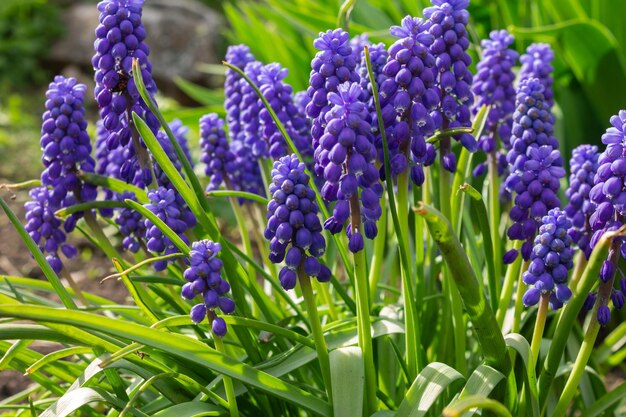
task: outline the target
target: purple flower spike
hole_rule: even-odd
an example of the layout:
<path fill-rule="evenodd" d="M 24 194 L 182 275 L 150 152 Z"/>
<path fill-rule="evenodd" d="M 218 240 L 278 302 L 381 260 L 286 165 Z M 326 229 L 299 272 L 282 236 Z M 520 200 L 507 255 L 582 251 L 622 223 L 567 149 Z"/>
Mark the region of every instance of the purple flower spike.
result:
<path fill-rule="evenodd" d="M 263 67 L 259 75 L 259 89 L 276 114 L 300 153 L 304 158 L 312 156 L 313 150 L 308 138 L 308 132 L 304 134 L 302 127 L 307 124 L 294 103 L 292 87 L 283 81 L 289 71 L 276 62 Z M 288 146 L 269 113 L 260 100 L 258 101 L 260 125 L 260 135 L 265 143 L 270 157 L 277 159 L 287 154 Z"/>
<path fill-rule="evenodd" d="M 238 137 L 241 131 L 242 96 L 243 81 L 240 75 L 233 70 L 227 68 L 224 87 L 226 118 L 228 124 L 230 137 L 233 139 Z M 245 45 L 235 45 L 228 47 L 225 58 L 227 62 L 243 70 L 247 64 L 256 60 L 250 51 L 249 47 Z"/>
<path fill-rule="evenodd" d="M 540 219 L 547 214 L 549 210 L 560 205 L 557 193 L 560 185 L 559 181 L 565 174 L 562 157 L 558 149 L 558 143 L 553 134 L 553 123 L 554 119 L 546 105 L 543 94 L 544 88 L 538 79 L 522 81 L 519 87 L 516 99 L 516 110 L 514 114 L 511 141 L 512 147 L 507 156 L 511 172 L 505 182 L 506 188 L 515 194 L 514 206 L 510 212 L 510 217 L 513 222 L 507 232 L 510 239 L 530 242 L 534 237 L 540 225 Z M 530 250 L 522 248 L 523 259 L 528 259 Z"/>
<path fill-rule="evenodd" d="M 323 198 L 329 201 L 338 201 L 333 211 L 333 215 L 324 223 L 324 227 L 333 233 L 339 233 L 350 216 L 350 203 L 354 204 L 353 211 L 357 206 L 361 213 L 360 221 L 364 226 L 364 230 L 351 230 L 352 224 L 346 230 L 351 242 L 350 249 L 355 252 L 363 248 L 361 235 L 365 230 L 371 240 L 376 234 L 376 229 L 365 225 L 377 222 L 382 213 L 380 200 L 383 190 L 379 180 L 379 173 L 374 164 L 376 152 L 369 127 L 367 105 L 361 101 L 362 89 L 358 83 L 344 83 L 338 87 L 338 93 L 330 93 L 329 100 L 333 105 L 325 115 L 326 129 L 315 152 L 317 164 L 325 167 L 323 173 L 325 183 L 322 189 Z"/>
<path fill-rule="evenodd" d="M 520 72 L 520 81 L 536 78 L 539 79 L 544 87 L 545 102 L 550 109 L 554 103 L 554 94 L 552 89 L 553 81 L 552 75 L 553 71 L 552 62 L 554 59 L 554 53 L 549 44 L 541 43 L 534 43 L 529 46 L 524 54 L 519 58 L 522 65 Z"/>
<path fill-rule="evenodd" d="M 182 197 L 173 189 L 168 189 L 164 187 L 160 187 L 156 190 L 147 191 L 150 202 L 144 206 L 167 224 L 186 243 L 190 243 L 184 233 L 187 229 L 195 225 L 195 219 L 182 200 Z M 149 219 L 145 219 L 147 247 L 150 251 L 165 255 L 169 254 L 176 253 L 178 250 L 171 240 L 158 229 Z M 167 266 L 168 261 L 159 261 L 154 263 L 154 267 L 158 271 L 164 270 Z"/>
<path fill-rule="evenodd" d="M 315 201 L 315 194 L 309 185 L 310 179 L 305 172 L 305 164 L 299 161 L 296 155 L 292 154 L 281 158 L 274 162 L 272 173 L 272 181 L 269 188 L 272 198 L 268 204 L 268 222 L 264 234 L 265 238 L 270 241 L 270 260 L 274 263 L 279 263 L 285 260 L 285 265 L 280 272 L 279 277 L 281 284 L 285 290 L 293 289 L 297 281 L 297 271 L 301 268 L 307 275 L 317 277 L 320 282 L 325 282 L 329 280 L 328 268 L 320 264 L 318 259 L 324 254 L 326 247 L 325 239 L 321 233 L 322 229 L 318 216 L 318 207 Z"/>
<path fill-rule="evenodd" d="M 200 118 L 200 144 L 202 151 L 201 161 L 206 165 L 205 169 L 205 173 L 209 178 L 209 183 L 207 186 L 207 191 L 217 190 L 224 181 L 229 179 L 229 173 L 235 172 L 235 155 L 231 150 L 224 129 L 224 121 L 218 117 L 217 113 L 211 113 Z"/>
<path fill-rule="evenodd" d="M 431 52 L 435 58 L 436 76 L 436 83 L 439 89 L 440 103 L 435 119 L 438 128 L 471 127 L 470 108 L 473 103 L 473 95 L 471 91 L 473 77 L 468 68 L 472 61 L 467 51 L 470 44 L 466 27 L 469 16 L 467 9 L 470 0 L 431 0 L 432 6 L 424 9 L 424 17 L 428 19 L 430 23 L 429 33 L 434 37 L 434 41 L 430 47 Z M 464 134 L 453 137 L 471 152 L 477 151 L 477 142 L 471 134 Z M 455 168 L 454 155 L 450 150 L 445 150 L 447 159 L 446 169 L 451 170 Z"/>
<path fill-rule="evenodd" d="M 513 70 L 519 54 L 510 47 L 514 40 L 513 36 L 504 30 L 490 32 L 490 38 L 482 41 L 483 55 L 477 66 L 477 73 L 474 79 L 472 90 L 476 97 L 476 101 L 472 109 L 474 116 L 483 105 L 491 106 L 487 116 L 485 134 L 478 139 L 479 148 L 484 152 L 489 153 L 497 150 L 496 141 L 496 134 L 500 137 L 506 149 L 510 148 L 510 139 L 512 123 L 512 116 L 515 109 L 515 101 L 516 93 L 513 84 L 515 77 Z"/>
<path fill-rule="evenodd" d="M 523 275 L 524 282 L 530 286 L 524 295 L 523 301 L 526 306 L 535 305 L 539 300 L 541 294 L 550 294 L 550 305 L 553 310 L 559 309 L 571 296 L 571 292 L 567 286 L 568 271 L 573 267 L 573 256 L 572 239 L 567 230 L 571 227 L 571 222 L 562 210 L 556 208 L 549 211 L 547 215 L 542 218 L 542 224 L 535 239 L 528 270 Z"/>
<path fill-rule="evenodd" d="M 320 33 L 318 38 L 314 40 L 313 46 L 318 50 L 311 63 L 312 69 L 310 75 L 307 93 L 311 100 L 306 108 L 307 116 L 313 120 L 311 129 L 312 143 L 315 150 L 319 149 L 319 143 L 324 132 L 326 124 L 325 114 L 330 110 L 329 94 L 337 91 L 339 85 L 345 82 L 359 82 L 359 76 L 356 71 L 357 62 L 354 55 L 353 50 L 349 43 L 349 34 L 341 29 L 336 29 Z M 322 176 L 326 165 L 320 163 L 316 156 L 314 170 L 316 175 Z"/>
<path fill-rule="evenodd" d="M 590 241 L 591 239 L 591 226 L 589 222 L 590 217 L 596 209 L 596 205 L 590 200 L 590 192 L 594 184 L 594 178 L 598 169 L 598 163 L 599 155 L 597 146 L 587 145 L 582 145 L 573 150 L 572 157 L 570 160 L 570 169 L 569 186 L 565 193 L 568 199 L 568 203 L 565 208 L 565 211 L 572 222 L 572 228 L 569 232 L 580 249 L 584 252 L 586 257 L 589 258 L 591 251 Z M 623 167 L 626 169 L 626 162 Z"/>
<path fill-rule="evenodd" d="M 426 142 L 425 137 L 434 133 L 435 125 L 431 113 L 439 103 L 438 91 L 435 85 L 435 59 L 429 50 L 435 38 L 428 32 L 429 23 L 421 19 L 407 16 L 402 21 L 401 26 L 393 26 L 390 30 L 391 34 L 400 38 L 390 47 L 387 62 L 382 70 L 384 77 L 379 87 L 381 106 L 388 142 L 388 149 L 392 163 L 391 168 L 392 175 L 398 175 L 410 167 L 412 180 L 417 185 L 422 185 L 424 178 L 423 168 L 433 162 L 434 147 Z M 382 153 L 382 144 L 378 137 L 375 141 L 380 155 Z M 410 163 L 406 158 L 410 151 Z"/>
<path fill-rule="evenodd" d="M 196 324 L 204 320 L 207 314 L 212 322 L 212 329 L 215 334 L 221 337 L 225 335 L 227 330 L 225 320 L 215 315 L 218 308 L 225 314 L 231 314 L 235 308 L 234 301 L 225 295 L 230 291 L 230 285 L 222 277 L 223 262 L 217 257 L 221 249 L 221 244 L 207 240 L 201 240 L 192 244 L 189 256 L 189 266 L 184 272 L 184 277 L 187 283 L 183 285 L 181 292 L 182 297 L 191 300 L 198 295 L 202 295 L 202 303 L 194 306 L 191 310 L 190 318 Z"/>
<path fill-rule="evenodd" d="M 103 0 L 98 5 L 100 23 L 96 29 L 95 54 L 92 60 L 96 82 L 95 95 L 103 125 L 108 133 L 106 141 L 109 150 L 113 150 L 121 146 L 125 149 L 125 161 L 116 177 L 129 182 L 134 181 L 139 175 L 145 184 L 150 182 L 150 170 L 140 164 L 137 153 L 146 151 L 134 148 L 138 146 L 146 147 L 140 141 L 130 118 L 133 111 L 145 120 L 155 134 L 159 128 L 159 122 L 141 98 L 132 77 L 132 62 L 135 57 L 139 62 L 144 83 L 149 94 L 154 95 L 157 89 L 151 75 L 152 66 L 148 59 L 149 49 L 145 42 L 146 32 L 141 20 L 143 0 Z"/>

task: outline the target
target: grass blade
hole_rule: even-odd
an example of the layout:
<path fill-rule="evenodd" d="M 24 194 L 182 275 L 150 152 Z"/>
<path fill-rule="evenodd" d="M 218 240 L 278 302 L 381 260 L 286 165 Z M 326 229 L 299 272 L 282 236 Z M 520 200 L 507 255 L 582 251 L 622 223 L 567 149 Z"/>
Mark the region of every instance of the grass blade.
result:
<path fill-rule="evenodd" d="M 364 365 L 362 353 L 360 347 L 345 347 L 334 350 L 330 352 L 330 362 L 333 397 L 333 410 L 335 416 L 350 417 L 361 417 L 363 412 L 364 378 Z"/>

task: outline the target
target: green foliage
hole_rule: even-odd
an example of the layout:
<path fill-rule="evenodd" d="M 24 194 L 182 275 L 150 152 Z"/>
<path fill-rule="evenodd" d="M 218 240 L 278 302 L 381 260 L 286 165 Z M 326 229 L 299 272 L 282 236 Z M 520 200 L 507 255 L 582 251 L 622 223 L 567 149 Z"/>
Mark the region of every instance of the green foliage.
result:
<path fill-rule="evenodd" d="M 52 45 L 52 41 L 62 32 L 57 8 L 49 4 L 47 0 L 5 0 L 0 3 L 0 75 L 0 91 L 5 91 L 9 88 L 29 86 L 34 83 L 41 84 L 48 78 L 49 74 L 41 64 L 41 59 L 45 56 Z"/>

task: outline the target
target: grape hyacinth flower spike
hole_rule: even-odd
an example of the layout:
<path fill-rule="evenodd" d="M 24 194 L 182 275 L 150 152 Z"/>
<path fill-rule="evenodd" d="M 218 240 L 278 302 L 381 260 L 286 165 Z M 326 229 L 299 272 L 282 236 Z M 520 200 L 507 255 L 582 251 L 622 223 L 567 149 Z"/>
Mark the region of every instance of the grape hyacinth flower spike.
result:
<path fill-rule="evenodd" d="M 224 105 L 226 112 L 226 118 L 229 129 L 229 133 L 232 139 L 238 138 L 241 128 L 242 96 L 243 79 L 237 72 L 227 67 L 224 86 Z M 247 45 L 240 44 L 229 46 L 224 59 L 229 63 L 243 70 L 247 64 L 256 61 Z"/>
<path fill-rule="evenodd" d="M 179 208 L 185 204 L 181 203 L 182 197 L 177 193 L 175 189 L 169 189 L 161 186 L 157 190 L 148 190 L 148 198 L 150 202 L 144 206 L 153 213 L 177 234 L 187 245 L 189 241 L 184 232 L 195 223 L 195 218 L 189 218 L 194 215 L 189 211 Z M 145 223 L 147 243 L 147 247 L 150 251 L 166 255 L 176 253 L 178 250 L 172 241 L 159 229 L 155 226 L 151 220 L 145 218 Z M 167 266 L 168 260 L 162 260 L 154 263 L 155 270 L 159 271 L 164 270 Z"/>
<path fill-rule="evenodd" d="M 206 165 L 205 169 L 205 173 L 209 179 L 209 183 L 206 189 L 208 191 L 217 190 L 221 184 L 228 180 L 228 173 L 232 173 L 235 168 L 235 156 L 230 149 L 224 128 L 224 122 L 215 112 L 201 117 L 200 122 L 200 144 L 202 152 L 201 161 Z"/>
<path fill-rule="evenodd" d="M 550 109 L 554 103 L 554 95 L 552 87 L 554 81 L 552 75 L 553 71 L 552 62 L 554 59 L 554 53 L 549 44 L 543 43 L 535 43 L 528 46 L 525 54 L 520 57 L 521 66 L 519 74 L 521 81 L 533 78 L 538 78 L 544 87 L 545 102 Z"/>
<path fill-rule="evenodd" d="M 143 0 L 102 0 L 97 6 L 100 13 L 99 24 L 96 29 L 95 54 L 92 59 L 96 82 L 95 95 L 103 125 L 108 133 L 106 143 L 109 150 L 113 150 L 120 146 L 124 148 L 126 160 L 120 167 L 117 177 L 132 183 L 139 177 L 143 183 L 148 184 L 152 181 L 148 153 L 132 123 L 132 112 L 137 113 L 148 125 L 155 135 L 159 128 L 159 122 L 141 98 L 132 75 L 132 59 L 138 59 L 143 80 L 149 95 L 155 95 L 156 87 L 151 75 L 152 66 L 148 59 L 149 49 L 145 42 L 146 32 L 141 20 Z"/>
<path fill-rule="evenodd" d="M 408 168 L 407 153 L 411 152 L 411 178 L 416 185 L 421 185 L 424 180 L 423 167 L 432 164 L 436 156 L 435 148 L 426 142 L 426 136 L 435 132 L 435 122 L 431 116 L 431 112 L 436 109 L 439 103 L 438 91 L 435 82 L 435 74 L 434 70 L 435 60 L 429 49 L 435 38 L 427 31 L 430 23 L 407 15 L 402 21 L 401 26 L 393 26 L 390 30 L 391 34 L 400 38 L 390 47 L 387 61 L 382 70 L 385 78 L 380 85 L 379 93 L 381 101 L 381 109 L 389 146 L 391 175 L 399 175 Z M 382 144 L 377 141 L 380 153 Z"/>
<path fill-rule="evenodd" d="M 326 127 L 316 152 L 320 161 L 326 161 L 323 174 L 325 183 L 321 191 L 323 198 L 328 201 L 336 201 L 332 216 L 324 222 L 324 227 L 334 234 L 343 230 L 344 224 L 349 221 L 346 231 L 349 239 L 348 247 L 354 254 L 364 248 L 363 232 L 368 239 L 373 239 L 378 232 L 376 223 L 382 213 L 380 202 L 383 189 L 379 179 L 379 172 L 374 164 L 377 153 L 372 140 L 368 120 L 369 115 L 365 104 L 360 100 L 362 89 L 358 83 L 345 83 L 339 86 L 338 93 L 330 93 L 329 98 L 333 106 L 326 114 Z"/>
<path fill-rule="evenodd" d="M 593 248 L 605 231 L 616 230 L 623 225 L 626 217 L 626 168 L 626 110 L 622 110 L 610 119 L 612 127 L 608 128 L 602 138 L 602 143 L 607 146 L 598 159 L 598 166 L 594 181 L 594 185 L 589 194 L 591 201 L 596 207 L 589 220 L 593 233 L 590 244 Z M 600 273 L 601 282 L 598 292 L 590 295 L 590 303 L 597 300 L 599 307 L 597 313 L 598 322 L 603 326 L 608 324 L 611 316 L 608 304 L 611 300 L 615 308 L 622 308 L 624 304 L 624 291 L 626 283 L 622 277 L 620 289 L 613 288 L 619 256 L 626 259 L 626 239 L 620 238 L 614 240 L 613 246 L 610 248 L 608 258 L 604 261 Z"/>
<path fill-rule="evenodd" d="M 572 227 L 569 233 L 588 259 L 592 249 L 590 245 L 591 235 L 591 226 L 589 222 L 591 216 L 595 210 L 595 205 L 590 199 L 590 192 L 594 184 L 594 178 L 597 172 L 599 155 L 597 146 L 589 145 L 581 145 L 574 149 L 570 161 L 570 169 L 569 186 L 565 193 L 568 200 L 565 211 L 572 222 Z"/>
<path fill-rule="evenodd" d="M 573 238 L 567 233 L 571 226 L 571 222 L 565 212 L 558 208 L 549 211 L 547 215 L 542 218 L 542 224 L 535 239 L 528 270 L 523 275 L 523 280 L 529 287 L 523 296 L 524 305 L 529 306 L 537 304 L 542 295 L 549 295 L 550 307 L 554 310 L 561 308 L 570 298 L 572 294 L 567 284 L 568 271 L 573 267 L 573 250 L 572 246 Z"/>
<path fill-rule="evenodd" d="M 206 240 L 193 242 L 189 256 L 189 266 L 184 272 L 184 277 L 187 282 L 183 286 L 181 292 L 182 297 L 189 300 L 193 299 L 198 295 L 202 295 L 202 302 L 193 306 L 190 313 L 191 320 L 197 324 L 201 322 L 207 317 L 211 323 L 213 333 L 221 338 L 227 333 L 226 322 L 216 314 L 218 309 L 225 314 L 232 314 L 235 309 L 235 303 L 227 295 L 230 290 L 230 285 L 222 276 L 223 262 L 217 257 L 221 249 L 221 244 Z"/>
<path fill-rule="evenodd" d="M 436 76 L 436 83 L 439 88 L 440 100 L 439 110 L 434 115 L 437 127 L 444 129 L 460 127 L 471 127 L 470 114 L 470 108 L 473 103 L 473 96 L 471 89 L 473 78 L 469 70 L 472 60 L 467 51 L 470 44 L 466 27 L 470 16 L 466 9 L 469 5 L 469 0 L 431 0 L 432 6 L 424 9 L 424 17 L 429 19 L 430 24 L 429 33 L 433 35 L 434 41 L 430 47 L 431 52 L 435 58 Z M 440 149 L 443 168 L 454 173 L 456 169 L 456 159 L 450 148 L 449 138 L 443 137 L 440 141 Z M 453 136 L 469 151 L 474 152 L 478 148 L 476 140 L 470 133 Z"/>
<path fill-rule="evenodd" d="M 274 263 L 279 263 L 285 260 L 286 265 L 282 268 L 279 274 L 280 283 L 285 290 L 293 289 L 297 281 L 300 268 L 309 276 L 314 276 L 321 282 L 328 282 L 331 277 L 330 269 L 318 260 L 325 252 L 326 244 L 324 237 L 321 233 L 322 227 L 318 218 L 318 207 L 315 201 L 315 193 L 309 185 L 310 179 L 305 172 L 305 164 L 299 161 L 296 155 L 292 154 L 281 158 L 275 162 L 271 173 L 272 179 L 269 189 L 272 197 L 268 205 L 268 222 L 264 235 L 270 242 L 270 249 L 269 260 Z"/>
<path fill-rule="evenodd" d="M 311 100 L 306 108 L 307 116 L 313 120 L 311 129 L 312 143 L 315 151 L 319 150 L 319 142 L 324 132 L 326 124 L 325 115 L 330 109 L 329 94 L 337 91 L 338 86 L 345 82 L 359 82 L 359 76 L 356 71 L 357 63 L 352 48 L 349 43 L 349 34 L 340 28 L 320 33 L 318 38 L 314 40 L 314 46 L 318 51 L 312 61 L 308 88 L 307 93 Z M 317 176 L 322 176 L 327 161 L 315 155 L 315 164 L 314 171 Z"/>
<path fill-rule="evenodd" d="M 522 255 L 526 261 L 530 258 L 532 246 L 531 242 L 539 228 L 541 219 L 553 208 L 559 207 L 560 202 L 557 196 L 561 178 L 565 176 L 562 157 L 558 149 L 558 143 L 553 134 L 554 119 L 545 101 L 544 88 L 538 79 L 521 81 L 516 98 L 516 110 L 513 117 L 512 138 L 512 150 L 506 155 L 511 171 L 505 183 L 508 190 L 515 193 L 514 205 L 509 213 L 513 223 L 506 232 L 511 240 L 523 240 Z"/>

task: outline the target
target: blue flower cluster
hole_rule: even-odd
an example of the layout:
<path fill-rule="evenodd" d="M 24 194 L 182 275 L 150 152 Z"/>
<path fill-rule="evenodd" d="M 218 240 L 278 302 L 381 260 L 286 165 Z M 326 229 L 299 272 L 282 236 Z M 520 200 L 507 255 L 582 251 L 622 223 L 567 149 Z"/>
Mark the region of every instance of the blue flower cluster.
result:
<path fill-rule="evenodd" d="M 139 251 L 142 242 L 146 234 L 146 226 L 142 215 L 135 210 L 126 207 L 119 210 L 115 220 L 116 224 L 118 224 L 120 233 L 123 237 L 122 244 L 122 248 L 135 253 Z M 136 201 L 136 197 L 134 193 L 128 191 L 116 197 L 123 201 L 128 199 Z"/>
<path fill-rule="evenodd" d="M 313 149 L 308 138 L 309 132 L 305 133 L 303 128 L 307 125 L 306 118 L 301 115 L 294 103 L 293 90 L 291 86 L 283 81 L 289 71 L 276 62 L 263 67 L 259 75 L 259 89 L 275 113 L 291 139 L 303 158 L 312 157 Z M 288 152 L 288 146 L 286 142 L 267 109 L 259 99 L 258 101 L 260 128 L 260 135 L 267 149 L 264 153 L 275 159 L 285 156 Z"/>
<path fill-rule="evenodd" d="M 483 55 L 477 66 L 477 73 L 474 79 L 472 90 L 476 98 L 472 111 L 475 116 L 483 105 L 490 106 L 485 125 L 484 132 L 478 140 L 478 146 L 484 152 L 490 154 L 489 158 L 495 158 L 499 176 L 508 176 L 508 164 L 506 160 L 506 153 L 511 147 L 510 141 L 512 124 L 512 116 L 515 109 L 515 102 L 516 92 L 513 84 L 515 79 L 513 68 L 518 58 L 518 53 L 510 47 L 514 40 L 513 36 L 504 30 L 490 32 L 490 38 L 482 40 Z M 483 174 L 487 167 L 485 163 L 480 163 L 474 170 L 475 177 Z M 505 187 L 501 187 L 500 194 L 502 202 L 511 198 Z M 498 149 L 497 140 L 499 136 L 503 149 Z"/>
<path fill-rule="evenodd" d="M 542 294 L 549 294 L 550 307 L 554 310 L 561 308 L 570 298 L 572 294 L 567 284 L 568 271 L 573 267 L 573 256 L 572 239 L 568 233 L 571 223 L 565 212 L 555 207 L 542 218 L 542 224 L 537 235 L 534 240 L 534 245 L 528 270 L 523 275 L 523 281 L 530 286 L 523 296 L 523 301 L 526 306 L 537 305 Z"/>
<path fill-rule="evenodd" d="M 27 230 L 44 253 L 48 254 L 48 260 L 55 271 L 59 272 L 63 266 L 58 254 L 58 248 L 69 258 L 75 256 L 76 248 L 64 243 L 66 239 L 65 233 L 70 233 L 84 213 L 80 212 L 73 213 L 65 221 L 61 230 L 61 222 L 53 216 L 55 211 L 82 202 L 94 200 L 97 194 L 96 186 L 80 181 L 78 171 L 94 172 L 95 162 L 90 154 L 92 150 L 85 117 L 84 101 L 85 85 L 77 83 L 76 79 L 56 76 L 46 92 L 45 112 L 43 113 L 40 143 L 43 154 L 41 159 L 45 168 L 41 175 L 42 187 L 32 190 L 30 194 L 32 200 L 26 203 Z"/>
<path fill-rule="evenodd" d="M 553 134 L 554 119 L 545 101 L 543 84 L 537 79 L 523 80 L 518 89 L 516 100 L 516 110 L 513 116 L 512 134 L 511 138 L 512 148 L 507 157 L 511 171 L 505 183 L 508 190 L 515 193 L 514 205 L 509 213 L 513 223 L 508 230 L 508 237 L 513 240 L 523 240 L 522 253 L 524 259 L 529 259 L 532 246 L 531 242 L 538 230 L 541 218 L 547 214 L 550 209 L 561 206 L 557 194 L 561 178 L 565 176 L 562 157 L 558 149 L 558 143 Z"/>
<path fill-rule="evenodd" d="M 178 235 L 186 243 L 190 243 L 184 233 L 184 232 L 195 225 L 196 220 L 190 210 L 180 210 L 185 204 L 180 195 L 174 189 L 170 189 L 160 186 L 157 190 L 148 190 L 148 197 L 150 202 L 144 206 L 153 213 Z M 145 218 L 145 223 L 147 243 L 147 247 L 150 251 L 166 255 L 178 252 L 177 249 L 173 243 L 159 228 L 155 226 L 151 220 Z M 167 266 L 168 260 L 162 260 L 154 263 L 155 270 L 159 271 L 164 270 Z"/>
<path fill-rule="evenodd" d="M 588 259 L 592 248 L 590 245 L 591 235 L 590 217 L 595 210 L 595 205 L 590 199 L 590 192 L 594 184 L 594 178 L 597 172 L 599 155 L 597 146 L 589 145 L 581 145 L 573 150 L 570 162 L 570 171 L 569 186 L 565 193 L 569 200 L 564 210 L 572 222 L 572 227 L 569 232 L 578 246 L 584 253 Z"/>
<path fill-rule="evenodd" d="M 241 130 L 242 92 L 242 77 L 234 70 L 227 68 L 226 73 L 224 87 L 224 93 L 225 99 L 224 104 L 227 116 L 226 119 L 229 129 L 229 134 L 233 140 L 239 137 Z M 243 70 L 247 64 L 256 60 L 250 51 L 249 47 L 245 45 L 235 45 L 228 47 L 225 57 L 226 61 L 234 66 Z"/>
<path fill-rule="evenodd" d="M 228 181 L 229 174 L 235 170 L 234 166 L 235 156 L 230 149 L 224 128 L 224 121 L 218 117 L 217 113 L 211 113 L 200 118 L 200 144 L 202 152 L 201 161 L 206 165 L 205 169 L 205 173 L 209 179 L 209 183 L 206 191 L 217 190 L 224 181 Z"/>
<path fill-rule="evenodd" d="M 232 314 L 235 309 L 235 303 L 227 295 L 230 290 L 230 285 L 222 276 L 223 262 L 217 257 L 221 249 L 221 244 L 208 240 L 201 240 L 192 244 L 189 256 L 189 266 L 184 272 L 184 277 L 187 282 L 183 286 L 181 292 L 182 297 L 189 300 L 193 299 L 198 295 L 202 295 L 202 302 L 192 307 L 190 314 L 191 320 L 197 324 L 201 322 L 208 316 L 214 334 L 220 337 L 226 335 L 227 329 L 224 319 L 216 315 L 216 308 L 225 314 Z"/>
<path fill-rule="evenodd" d="M 272 173 L 272 181 L 269 188 L 272 198 L 268 204 L 268 222 L 264 235 L 270 242 L 270 262 L 279 263 L 285 260 L 286 266 L 282 268 L 279 274 L 280 283 L 285 290 L 293 289 L 297 281 L 297 274 L 300 267 L 307 275 L 316 277 L 320 282 L 326 282 L 331 279 L 331 271 L 317 260 L 325 253 L 326 243 L 321 233 L 322 227 L 318 218 L 318 207 L 315 201 L 315 194 L 309 185 L 310 178 L 306 175 L 304 163 L 300 162 L 295 154 L 280 158 L 274 162 Z"/>
<path fill-rule="evenodd" d="M 341 29 L 336 29 L 320 33 L 319 37 L 314 40 L 314 46 L 318 51 L 312 61 L 308 88 L 307 93 L 311 100 L 306 108 L 307 116 L 312 119 L 312 125 L 311 132 L 313 149 L 317 152 L 321 150 L 319 143 L 324 133 L 326 122 L 326 114 L 330 109 L 329 94 L 337 91 L 339 85 L 345 82 L 359 82 L 359 76 L 356 71 L 357 60 L 349 43 L 349 34 Z M 327 162 L 315 154 L 315 164 L 314 171 L 317 176 L 322 176 Z"/>
<path fill-rule="evenodd" d="M 526 53 L 519 58 L 522 65 L 519 73 L 520 81 L 535 78 L 539 79 L 544 87 L 544 94 L 546 103 L 550 109 L 554 103 L 554 95 L 552 87 L 553 83 L 553 68 L 551 64 L 554 59 L 554 53 L 549 44 L 541 43 L 534 43 L 527 47 Z"/>
<path fill-rule="evenodd" d="M 424 180 L 423 167 L 432 164 L 436 156 L 435 148 L 426 142 L 425 137 L 435 131 L 435 122 L 430 114 L 439 105 L 439 97 L 435 81 L 435 59 L 429 50 L 434 40 L 433 36 L 427 32 L 430 23 L 408 16 L 402 20 L 402 26 L 393 26 L 390 30 L 391 34 L 400 38 L 389 47 L 387 62 L 382 69 L 386 79 L 381 83 L 379 93 L 381 101 L 381 109 L 389 146 L 391 174 L 398 175 L 408 168 L 407 155 L 410 148 L 412 165 L 410 174 L 414 184 L 421 185 Z"/>
<path fill-rule="evenodd" d="M 469 70 L 472 60 L 467 51 L 469 44 L 469 40 L 466 27 L 470 16 L 466 9 L 469 4 L 469 0 L 431 0 L 432 6 L 424 9 L 424 17 L 428 19 L 430 23 L 429 33 L 434 37 L 434 41 L 430 47 L 431 52 L 435 58 L 436 76 L 436 83 L 439 88 L 440 98 L 440 111 L 434 114 L 436 125 L 440 128 L 471 127 L 470 108 L 473 103 L 473 95 L 471 89 L 473 76 Z M 472 153 L 477 149 L 477 142 L 471 134 L 467 133 L 453 137 Z M 442 156 L 443 168 L 453 173 L 456 169 L 456 157 L 448 148 Z"/>
<path fill-rule="evenodd" d="M 364 243 L 362 232 L 368 239 L 373 239 L 377 234 L 376 223 L 382 213 L 380 200 L 383 190 L 379 180 L 379 172 L 374 164 L 377 153 L 373 143 L 368 120 L 369 114 L 365 104 L 360 99 L 363 90 L 358 83 L 343 83 L 338 88 L 338 93 L 329 93 L 329 100 L 333 105 L 325 115 L 326 126 L 324 135 L 320 138 L 319 146 L 316 150 L 317 162 L 325 167 L 323 173 L 325 183 L 321 191 L 323 198 L 328 201 L 337 201 L 332 216 L 325 221 L 324 227 L 334 234 L 339 233 L 352 215 L 346 231 L 349 239 L 349 249 L 355 253 L 363 249 Z M 362 221 L 362 231 L 357 228 Z M 360 216 L 356 210 L 360 210 Z M 357 224 L 352 224 L 356 220 Z"/>
<path fill-rule="evenodd" d="M 100 23 L 96 29 L 95 54 L 92 59 L 96 82 L 95 95 L 103 125 L 108 133 L 106 143 L 109 150 L 114 150 L 120 145 L 126 149 L 125 161 L 121 165 L 118 177 L 128 182 L 134 182 L 140 178 L 143 183 L 151 183 L 151 175 L 149 167 L 139 162 L 137 146 L 142 146 L 137 133 L 132 126 L 131 113 L 135 112 L 144 119 L 150 128 L 156 133 L 159 127 L 159 122 L 141 98 L 132 77 L 132 60 L 137 59 L 140 65 L 142 75 L 147 91 L 151 94 L 156 93 L 156 86 L 151 75 L 152 66 L 148 59 L 149 49 L 145 42 L 146 32 L 141 20 L 143 0 L 103 0 L 98 5 Z"/>
<path fill-rule="evenodd" d="M 595 210 L 588 220 L 593 232 L 590 246 L 594 247 L 603 233 L 610 230 L 615 230 L 623 225 L 626 214 L 626 188 L 625 184 L 626 176 L 626 110 L 622 110 L 616 115 L 610 118 L 612 127 L 608 128 L 602 138 L 602 143 L 606 145 L 605 150 L 600 154 L 593 187 L 589 193 L 589 199 L 596 205 Z M 618 247 L 610 249 L 608 259 L 604 261 L 600 274 L 601 281 L 605 284 L 612 283 L 615 277 L 616 267 L 613 260 L 618 257 L 616 252 L 618 249 L 622 257 L 626 259 L 626 240 L 622 238 L 616 241 Z M 624 305 L 624 290 L 626 286 L 626 280 L 622 278 L 621 283 L 622 291 L 612 288 L 610 296 L 614 306 L 619 309 Z M 608 306 L 609 299 L 602 299 L 597 314 L 597 319 L 601 325 L 606 325 L 610 319 L 610 310 Z M 587 301 L 593 306 L 598 294 L 591 293 Z"/>

